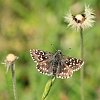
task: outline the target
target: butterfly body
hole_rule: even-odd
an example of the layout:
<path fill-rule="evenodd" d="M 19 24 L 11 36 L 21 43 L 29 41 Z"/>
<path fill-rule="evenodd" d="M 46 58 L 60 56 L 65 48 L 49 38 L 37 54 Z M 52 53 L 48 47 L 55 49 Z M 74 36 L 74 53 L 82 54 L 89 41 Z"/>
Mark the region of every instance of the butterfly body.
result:
<path fill-rule="evenodd" d="M 44 52 L 46 51 L 32 49 L 31 51 L 30 49 L 30 52 L 31 56 L 34 61 L 35 62 L 37 63 L 36 67 L 40 73 L 49 75 L 53 75 L 58 78 L 62 78 L 63 79 L 71 77 L 73 73 L 73 71 L 76 71 L 81 68 L 81 67 L 84 63 L 85 62 L 79 59 L 67 56 L 63 56 L 61 50 L 59 50 L 54 54 L 50 52 Z"/>
<path fill-rule="evenodd" d="M 56 75 L 56 73 L 60 63 L 61 59 L 61 51 L 59 49 L 54 56 L 53 59 L 53 65 L 52 63 L 53 69 L 53 75 L 57 76 Z"/>

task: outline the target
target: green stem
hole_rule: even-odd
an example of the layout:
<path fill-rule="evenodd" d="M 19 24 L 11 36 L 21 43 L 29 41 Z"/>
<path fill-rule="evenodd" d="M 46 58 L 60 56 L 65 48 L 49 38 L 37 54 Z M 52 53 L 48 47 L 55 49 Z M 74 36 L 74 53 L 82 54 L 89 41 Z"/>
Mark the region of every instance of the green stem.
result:
<path fill-rule="evenodd" d="M 84 70 L 82 66 L 80 74 L 81 82 L 81 100 L 84 100 L 84 88 L 83 84 L 84 72 L 83 74 Z M 84 49 L 83 36 L 83 30 L 80 26 L 80 32 L 81 44 L 81 58 L 83 61 L 84 55 Z"/>
<path fill-rule="evenodd" d="M 81 44 L 81 59 L 83 60 L 84 53 L 84 49 L 83 40 L 83 30 L 80 26 L 80 32 Z"/>
<path fill-rule="evenodd" d="M 47 97 L 53 84 L 55 81 L 56 77 L 53 76 L 50 80 L 47 81 L 49 82 L 47 82 L 45 87 L 44 90 L 42 97 L 42 100 L 45 100 Z"/>
<path fill-rule="evenodd" d="M 14 100 L 17 100 L 17 96 L 16 87 L 16 83 L 15 70 L 15 64 L 12 64 L 11 68 L 12 76 L 13 89 L 14 96 Z"/>

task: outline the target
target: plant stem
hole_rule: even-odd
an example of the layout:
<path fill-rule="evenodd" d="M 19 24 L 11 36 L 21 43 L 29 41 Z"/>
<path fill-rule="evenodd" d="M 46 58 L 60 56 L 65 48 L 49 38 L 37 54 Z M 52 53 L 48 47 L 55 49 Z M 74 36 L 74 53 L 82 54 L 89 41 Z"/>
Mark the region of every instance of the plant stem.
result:
<path fill-rule="evenodd" d="M 56 77 L 54 76 L 49 80 L 47 81 L 49 82 L 47 82 L 45 87 L 44 90 L 42 97 L 42 100 L 45 100 L 47 97 L 50 91 L 51 87 L 55 81 Z"/>
<path fill-rule="evenodd" d="M 84 100 L 84 88 L 83 84 L 84 72 L 83 74 L 84 70 L 82 66 L 80 74 L 81 84 L 81 100 Z M 84 48 L 83 35 L 83 30 L 80 26 L 80 36 L 81 48 L 81 58 L 83 61 L 84 55 Z"/>
<path fill-rule="evenodd" d="M 15 64 L 12 63 L 11 69 L 12 75 L 12 79 L 13 87 L 14 99 L 17 100 L 17 96 L 16 87 L 16 82 L 15 69 Z"/>

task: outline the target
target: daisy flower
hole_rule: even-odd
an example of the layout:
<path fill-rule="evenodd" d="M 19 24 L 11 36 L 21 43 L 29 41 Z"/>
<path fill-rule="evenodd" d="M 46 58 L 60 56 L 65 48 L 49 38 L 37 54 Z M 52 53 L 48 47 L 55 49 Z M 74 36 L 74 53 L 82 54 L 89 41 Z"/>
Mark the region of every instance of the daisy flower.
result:
<path fill-rule="evenodd" d="M 85 5 L 85 10 L 83 14 L 72 15 L 71 11 L 68 12 L 64 18 L 65 18 L 65 21 L 69 23 L 68 26 L 69 27 L 70 25 L 73 29 L 80 30 L 80 28 L 85 29 L 92 27 L 94 22 L 96 21 L 94 21 L 95 15 L 93 12 L 93 10 L 88 6 L 90 5 L 86 6 L 88 5 Z"/>

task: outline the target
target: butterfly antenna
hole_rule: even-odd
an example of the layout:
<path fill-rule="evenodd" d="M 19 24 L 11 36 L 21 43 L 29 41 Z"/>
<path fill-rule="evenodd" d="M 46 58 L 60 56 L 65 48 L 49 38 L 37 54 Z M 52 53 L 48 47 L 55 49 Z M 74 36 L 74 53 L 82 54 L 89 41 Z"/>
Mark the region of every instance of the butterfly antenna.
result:
<path fill-rule="evenodd" d="M 72 49 L 70 48 L 65 49 L 68 51 Z"/>
<path fill-rule="evenodd" d="M 68 48 L 69 51 L 71 48 Z"/>
<path fill-rule="evenodd" d="M 54 49 L 56 52 L 57 50 L 52 43 L 51 45 Z"/>

